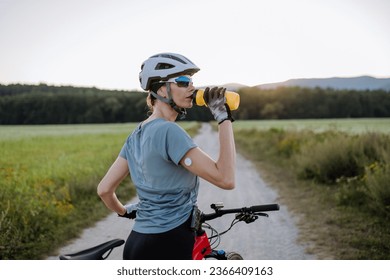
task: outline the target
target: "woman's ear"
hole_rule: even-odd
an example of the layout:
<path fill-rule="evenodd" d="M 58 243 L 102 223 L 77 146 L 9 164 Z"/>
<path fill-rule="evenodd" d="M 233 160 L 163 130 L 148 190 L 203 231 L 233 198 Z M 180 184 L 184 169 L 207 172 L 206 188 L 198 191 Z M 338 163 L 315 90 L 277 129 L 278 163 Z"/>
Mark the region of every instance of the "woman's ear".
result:
<path fill-rule="evenodd" d="M 167 95 L 166 86 L 162 86 L 162 88 L 161 86 L 157 92 L 157 94 L 163 97 L 163 98 L 167 98 Z"/>

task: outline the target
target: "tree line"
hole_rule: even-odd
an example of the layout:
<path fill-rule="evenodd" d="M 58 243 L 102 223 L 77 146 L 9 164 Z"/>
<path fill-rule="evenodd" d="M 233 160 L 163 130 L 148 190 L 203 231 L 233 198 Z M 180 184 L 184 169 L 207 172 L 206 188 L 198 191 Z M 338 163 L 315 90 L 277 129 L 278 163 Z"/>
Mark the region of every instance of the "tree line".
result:
<path fill-rule="evenodd" d="M 92 88 L 65 86 L 50 86 L 45 84 L 31 85 L 11 84 L 13 85 L 0 85 L 0 124 L 58 124 L 101 123 L 138 122 L 146 118 L 148 110 L 146 106 L 146 93 L 137 91 L 129 91 L 107 90 Z M 284 87 L 266 90 L 252 87 L 239 89 L 241 103 L 238 110 L 233 112 L 235 119 L 293 119 L 316 118 L 353 118 L 390 117 L 390 92 L 379 90 L 372 91 L 340 90 L 316 88 Z M 208 108 L 195 106 L 188 110 L 186 120 L 209 121 L 213 119 Z"/>
<path fill-rule="evenodd" d="M 355 90 L 338 90 L 330 88 L 321 88 L 281 87 L 276 89 L 263 90 L 256 88 L 244 88 L 240 91 L 241 101 L 240 110 L 238 114 L 241 119 L 297 119 L 320 118 L 373 118 L 390 117 L 390 92 L 382 90 L 365 90 L 361 91 Z"/>

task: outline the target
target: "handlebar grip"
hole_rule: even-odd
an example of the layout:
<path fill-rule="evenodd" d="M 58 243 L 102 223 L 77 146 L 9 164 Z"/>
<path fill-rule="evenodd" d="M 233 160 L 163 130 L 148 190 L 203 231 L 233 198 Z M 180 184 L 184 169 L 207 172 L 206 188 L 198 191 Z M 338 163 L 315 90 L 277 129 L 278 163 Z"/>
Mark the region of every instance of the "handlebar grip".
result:
<path fill-rule="evenodd" d="M 124 215 L 119 215 L 118 213 L 118 217 L 126 218 L 131 219 L 135 219 L 136 217 L 136 212 L 138 211 L 134 210 L 129 213 L 126 212 Z"/>
<path fill-rule="evenodd" d="M 280 208 L 278 204 L 268 204 L 266 205 L 260 205 L 252 206 L 251 205 L 250 210 L 254 212 L 259 212 L 274 211 L 278 211 Z"/>

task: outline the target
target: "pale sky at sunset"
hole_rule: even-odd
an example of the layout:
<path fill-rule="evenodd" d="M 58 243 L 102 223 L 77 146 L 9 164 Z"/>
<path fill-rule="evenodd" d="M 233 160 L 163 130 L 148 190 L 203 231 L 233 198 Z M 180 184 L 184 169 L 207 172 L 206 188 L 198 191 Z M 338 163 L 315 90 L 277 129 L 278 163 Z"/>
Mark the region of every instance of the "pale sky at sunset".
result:
<path fill-rule="evenodd" d="M 293 78 L 308 78 L 347 77 L 366 75 L 377 77 L 390 77 L 390 0 L 242 0 L 238 1 L 222 0 L 167 0 L 163 1 L 151 0 L 0 0 L 0 84 L 17 83 L 36 84 L 41 82 L 56 85 L 93 86 L 111 89 L 140 89 L 138 78 L 141 63 L 151 55 L 162 52 L 176 52 L 185 55 L 202 69 L 194 78 L 195 85 L 221 84 L 235 82 L 251 86 L 264 83 L 284 81 Z"/>

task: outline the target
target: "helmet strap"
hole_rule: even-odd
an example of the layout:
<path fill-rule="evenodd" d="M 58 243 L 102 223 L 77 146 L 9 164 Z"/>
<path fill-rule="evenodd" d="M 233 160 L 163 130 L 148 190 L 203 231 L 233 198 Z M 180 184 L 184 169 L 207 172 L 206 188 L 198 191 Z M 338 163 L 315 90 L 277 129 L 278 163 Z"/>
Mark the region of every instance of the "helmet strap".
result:
<path fill-rule="evenodd" d="M 174 101 L 171 93 L 170 83 L 167 82 L 166 85 L 168 95 L 169 99 L 169 104 L 179 115 L 179 119 L 181 120 L 185 119 L 186 115 L 187 114 L 186 109 L 178 107 Z"/>
<path fill-rule="evenodd" d="M 159 95 L 153 91 L 150 91 L 151 94 L 157 99 L 165 103 L 169 104 L 170 102 L 170 100 Z"/>

